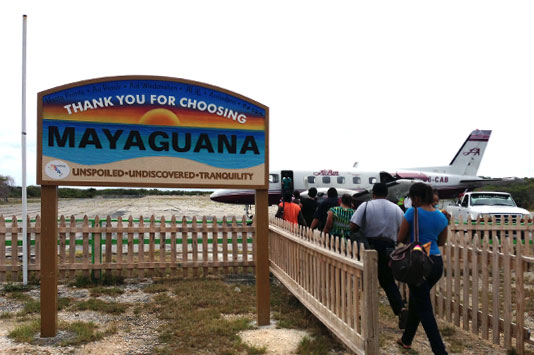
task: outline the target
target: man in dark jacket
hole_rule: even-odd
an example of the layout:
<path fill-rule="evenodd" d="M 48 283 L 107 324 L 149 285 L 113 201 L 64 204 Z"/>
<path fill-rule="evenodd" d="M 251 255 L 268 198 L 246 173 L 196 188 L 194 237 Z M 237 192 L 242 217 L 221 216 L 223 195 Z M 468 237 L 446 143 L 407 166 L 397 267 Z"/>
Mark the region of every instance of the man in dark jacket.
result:
<path fill-rule="evenodd" d="M 301 198 L 300 205 L 301 203 L 302 212 L 306 221 L 307 225 L 310 226 L 312 222 L 313 216 L 318 206 L 318 202 L 316 197 L 317 195 L 317 188 L 313 187 L 308 190 L 308 198 Z"/>
<path fill-rule="evenodd" d="M 336 189 L 332 187 L 328 189 L 327 194 L 328 198 L 321 202 L 314 213 L 312 222 L 310 227 L 313 229 L 318 228 L 321 232 L 326 224 L 327 214 L 331 207 L 339 206 L 338 194 Z"/>

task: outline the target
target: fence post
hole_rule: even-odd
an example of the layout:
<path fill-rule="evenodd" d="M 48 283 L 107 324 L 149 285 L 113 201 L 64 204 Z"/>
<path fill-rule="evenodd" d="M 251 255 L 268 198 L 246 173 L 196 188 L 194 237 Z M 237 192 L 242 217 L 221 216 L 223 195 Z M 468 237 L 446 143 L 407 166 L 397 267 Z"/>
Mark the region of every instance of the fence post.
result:
<path fill-rule="evenodd" d="M 96 279 L 101 279 L 102 274 L 101 273 L 101 238 L 102 234 L 101 223 L 99 217 L 100 216 L 96 216 L 94 222 L 95 229 L 100 230 L 94 234 L 93 242 L 94 250 L 94 255 L 93 253 L 94 259 L 93 264 L 96 264 L 98 266 L 97 270 L 93 269 L 94 274 L 92 275 Z"/>
<path fill-rule="evenodd" d="M 91 230 L 92 230 L 90 242 L 91 248 L 91 262 L 94 266 L 95 262 L 95 244 L 94 246 L 95 240 L 95 235 L 94 231 L 95 223 L 94 219 L 91 219 Z M 95 278 L 95 272 L 94 267 L 91 272 L 92 279 L 93 278 Z"/>
<path fill-rule="evenodd" d="M 18 274 L 19 274 L 17 265 L 18 261 L 18 221 L 15 215 L 12 217 L 11 234 L 11 255 L 12 277 L 12 281 L 18 281 Z"/>
<path fill-rule="evenodd" d="M 6 227 L 5 220 L 3 216 L 4 215 L 0 215 L 0 266 L 4 266 L 6 262 L 5 254 L 6 248 Z M 1 272 L 0 275 L 0 281 L 3 281 L 2 282 L 6 280 L 6 272 Z"/>
<path fill-rule="evenodd" d="M 515 269 L 516 287 L 516 308 L 517 306 L 516 319 L 517 324 L 516 331 L 516 347 L 519 354 L 524 354 L 524 341 L 523 337 L 524 333 L 523 331 L 524 325 L 524 296 L 525 298 L 524 286 L 523 263 L 521 239 L 518 239 L 516 247 L 516 265 Z M 529 242 L 527 238 L 525 238 L 525 242 Z"/>
<path fill-rule="evenodd" d="M 374 250 L 364 250 L 364 271 L 363 279 L 364 301 L 363 314 L 364 318 L 362 328 L 366 354 L 379 354 L 378 337 L 378 284 L 377 277 L 378 269 L 377 252 Z"/>

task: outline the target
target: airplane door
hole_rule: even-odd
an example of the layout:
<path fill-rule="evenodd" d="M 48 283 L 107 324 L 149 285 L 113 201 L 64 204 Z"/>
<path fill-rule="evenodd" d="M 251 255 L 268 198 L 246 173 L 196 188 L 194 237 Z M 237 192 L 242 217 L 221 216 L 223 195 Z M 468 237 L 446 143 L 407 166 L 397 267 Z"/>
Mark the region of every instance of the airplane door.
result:
<path fill-rule="evenodd" d="M 291 192 L 292 194 L 294 187 L 294 178 L 293 171 L 291 170 L 282 170 L 281 173 L 281 183 L 282 191 L 289 189 Z M 289 188 L 285 187 L 285 183 L 284 178 L 288 178 L 290 179 Z"/>

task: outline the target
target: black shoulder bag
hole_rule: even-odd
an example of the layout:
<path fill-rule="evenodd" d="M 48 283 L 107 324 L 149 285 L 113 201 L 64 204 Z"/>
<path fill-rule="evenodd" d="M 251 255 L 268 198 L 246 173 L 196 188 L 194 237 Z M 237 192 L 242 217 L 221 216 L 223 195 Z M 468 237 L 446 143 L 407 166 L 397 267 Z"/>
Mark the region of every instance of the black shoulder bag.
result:
<path fill-rule="evenodd" d="M 370 201 L 367 201 L 365 206 L 363 215 L 362 220 L 362 225 L 358 231 L 351 234 L 350 239 L 353 243 L 355 241 L 359 243 L 364 244 L 363 245 L 365 249 L 369 249 L 370 247 L 369 243 L 365 235 L 366 221 L 366 215 L 367 205 Z"/>
<path fill-rule="evenodd" d="M 417 208 L 414 208 L 414 241 L 406 245 L 396 248 L 390 255 L 389 265 L 392 271 L 393 276 L 397 281 L 404 282 L 410 285 L 419 286 L 428 276 L 432 269 L 432 260 L 426 251 L 423 245 L 419 242 L 418 213 Z"/>
<path fill-rule="evenodd" d="M 282 206 L 279 206 L 277 211 L 275 215 L 276 218 L 280 218 L 283 219 L 284 214 L 285 202 L 284 200 Z"/>

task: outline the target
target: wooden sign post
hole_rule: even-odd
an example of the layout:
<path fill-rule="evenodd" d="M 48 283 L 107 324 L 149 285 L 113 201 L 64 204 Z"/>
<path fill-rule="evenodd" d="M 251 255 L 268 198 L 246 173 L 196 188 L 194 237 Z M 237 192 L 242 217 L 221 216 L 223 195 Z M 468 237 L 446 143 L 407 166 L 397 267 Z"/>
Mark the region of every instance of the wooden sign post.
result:
<path fill-rule="evenodd" d="M 235 93 L 206 84 L 175 78 L 144 76 L 126 76 L 95 79 L 69 84 L 38 93 L 38 134 L 37 183 L 42 186 L 41 309 L 41 337 L 51 337 L 57 334 L 57 243 L 58 239 L 57 222 L 58 186 L 115 186 L 134 187 L 255 189 L 256 193 L 256 265 L 258 325 L 269 324 L 268 197 L 268 107 Z"/>
<path fill-rule="evenodd" d="M 261 326 L 270 324 L 270 295 L 269 272 L 269 260 L 268 237 L 268 190 L 263 189 L 261 190 L 256 190 L 255 199 L 256 225 L 256 247 L 255 251 L 256 269 L 256 280 L 257 324 Z"/>
<path fill-rule="evenodd" d="M 41 225 L 41 238 L 42 242 L 41 251 L 41 290 L 40 294 L 41 314 L 41 337 L 54 337 L 57 332 L 57 306 L 58 298 L 57 294 L 58 258 L 57 254 L 58 230 L 57 217 L 58 219 L 58 187 L 43 185 L 41 192 L 41 212 L 42 216 Z"/>

